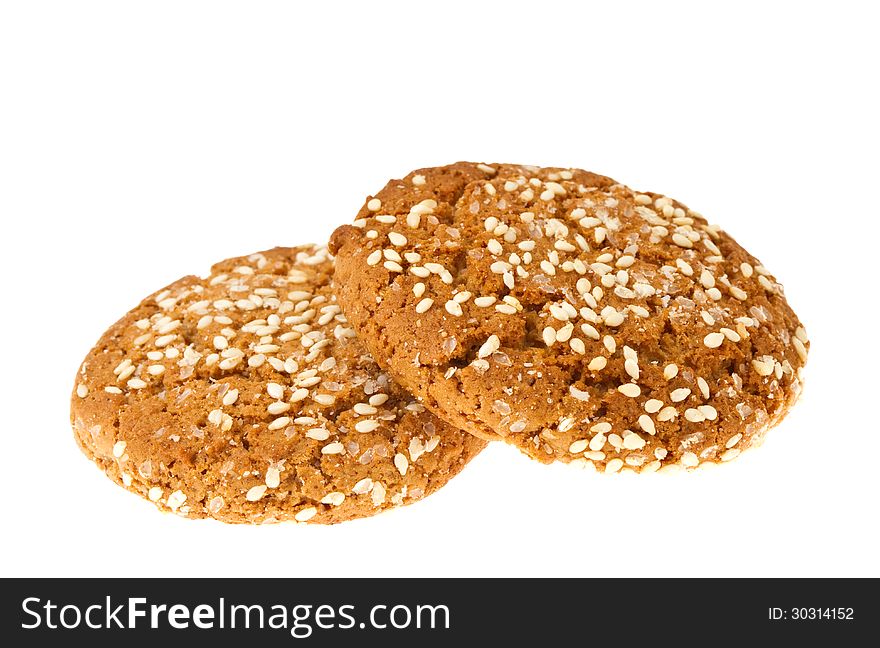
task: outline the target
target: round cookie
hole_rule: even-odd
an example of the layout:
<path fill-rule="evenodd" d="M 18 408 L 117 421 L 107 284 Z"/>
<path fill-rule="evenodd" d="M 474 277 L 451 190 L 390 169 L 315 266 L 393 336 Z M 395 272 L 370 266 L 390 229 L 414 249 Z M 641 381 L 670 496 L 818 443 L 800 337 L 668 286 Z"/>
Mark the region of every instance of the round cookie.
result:
<path fill-rule="evenodd" d="M 575 169 L 459 163 L 444 167 L 423 169 L 391 182 L 364 203 L 353 226 L 341 226 L 331 238 L 339 300 L 358 334 L 379 362 L 438 415 L 481 438 L 506 440 L 540 461 L 585 461 L 606 472 L 650 470 L 728 460 L 761 441 L 766 430 L 780 420 L 798 396 L 809 344 L 805 332 L 773 276 L 725 232 L 679 202 L 655 193 L 638 193 L 606 177 Z"/>
<path fill-rule="evenodd" d="M 417 500 L 441 487 L 486 445 L 436 418 L 381 370 L 356 338 L 334 298 L 332 283 L 333 262 L 325 248 L 306 247 L 276 249 L 217 263 L 208 278 L 185 277 L 149 297 L 110 328 L 83 361 L 72 394 L 71 419 L 78 445 L 110 478 L 162 508 L 192 518 L 211 517 L 231 523 L 262 523 L 286 520 L 329 524 L 366 516 Z"/>

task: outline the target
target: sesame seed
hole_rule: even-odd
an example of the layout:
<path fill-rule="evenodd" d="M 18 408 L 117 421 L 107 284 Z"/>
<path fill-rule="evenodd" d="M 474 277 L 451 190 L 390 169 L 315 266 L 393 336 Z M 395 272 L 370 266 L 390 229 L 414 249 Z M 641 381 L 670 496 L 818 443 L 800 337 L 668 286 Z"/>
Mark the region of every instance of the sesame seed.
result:
<path fill-rule="evenodd" d="M 678 375 L 678 368 L 676 364 L 670 364 L 664 366 L 664 377 L 666 380 L 670 380 L 674 378 Z"/>
<path fill-rule="evenodd" d="M 112 449 L 112 453 L 115 458 L 121 458 L 125 451 L 127 445 L 125 441 L 117 441 L 114 445 Z"/>
<path fill-rule="evenodd" d="M 278 468 L 272 466 L 267 469 L 265 476 L 265 483 L 268 488 L 277 488 L 280 484 L 280 472 Z"/>
<path fill-rule="evenodd" d="M 654 423 L 652 419 L 647 414 L 643 414 L 638 417 L 638 422 L 641 429 L 652 436 L 656 434 L 656 428 Z"/>
<path fill-rule="evenodd" d="M 807 358 L 807 351 L 805 346 L 803 342 L 797 337 L 792 337 L 792 343 L 799 357 L 802 362 L 806 362 Z"/>
<path fill-rule="evenodd" d="M 426 184 L 426 180 L 424 175 L 417 175 L 413 176 L 412 181 L 413 185 L 418 186 L 423 186 Z"/>
<path fill-rule="evenodd" d="M 387 271 L 401 273 L 403 272 L 402 266 L 398 263 L 394 261 L 387 260 L 383 264 L 383 266 Z"/>
<path fill-rule="evenodd" d="M 745 291 L 740 288 L 736 286 L 731 285 L 729 288 L 732 296 L 741 301 L 745 301 L 748 297 L 748 295 Z"/>
<path fill-rule="evenodd" d="M 572 334 L 574 329 L 574 325 L 570 322 L 557 330 L 556 337 L 556 342 L 565 342 L 569 340 Z"/>
<path fill-rule="evenodd" d="M 328 455 L 341 454 L 345 452 L 345 446 L 340 442 L 333 442 L 324 446 L 323 446 L 321 450 L 322 454 Z"/>
<path fill-rule="evenodd" d="M 462 316 L 463 312 L 460 304 L 453 300 L 448 300 L 445 304 L 445 309 L 450 315 L 455 316 Z"/>
<path fill-rule="evenodd" d="M 392 245 L 396 246 L 401 247 L 406 245 L 408 241 L 406 237 L 400 233 L 394 232 L 389 232 L 388 238 Z"/>
<path fill-rule="evenodd" d="M 589 441 L 584 439 L 582 440 L 577 440 L 570 444 L 568 451 L 573 454 L 579 454 L 583 452 L 587 449 Z"/>
<path fill-rule="evenodd" d="M 416 312 L 420 314 L 427 312 L 430 309 L 434 302 L 432 298 L 424 298 L 418 302 L 415 308 Z"/>
<path fill-rule="evenodd" d="M 602 356 L 597 356 L 592 359 L 588 365 L 588 369 L 591 371 L 599 371 L 605 368 L 607 364 L 607 359 Z"/>
<path fill-rule="evenodd" d="M 641 205 L 650 205 L 653 201 L 650 195 L 642 194 L 636 194 L 634 197 L 634 203 Z"/>
<path fill-rule="evenodd" d="M 556 339 L 556 331 L 552 326 L 548 326 L 543 329 L 542 333 L 542 337 L 544 342 L 547 347 L 551 346 L 555 343 Z"/>
<path fill-rule="evenodd" d="M 569 317 L 567 310 L 561 306 L 557 304 L 550 304 L 549 309 L 552 316 L 556 319 L 560 321 L 568 321 Z"/>
<path fill-rule="evenodd" d="M 485 358 L 496 352 L 500 346 L 500 341 L 497 335 L 492 334 L 480 348 L 478 351 L 478 358 Z"/>
<path fill-rule="evenodd" d="M 317 441 L 323 441 L 329 438 L 330 433 L 327 429 L 323 428 L 312 428 L 307 430 L 305 434 L 306 437 Z"/>
<path fill-rule="evenodd" d="M 714 332 L 706 335 L 703 340 L 704 345 L 709 348 L 717 348 L 721 346 L 725 338 L 724 333 Z"/>
<path fill-rule="evenodd" d="M 377 211 L 381 208 L 382 204 L 380 199 L 376 198 L 372 198 L 367 202 L 367 206 L 368 210 L 373 212 Z"/>
<path fill-rule="evenodd" d="M 623 436 L 623 447 L 627 449 L 633 450 L 637 450 L 643 448 L 646 444 L 645 440 L 641 438 L 638 434 L 632 432 Z"/>
<path fill-rule="evenodd" d="M 692 276 L 694 272 L 692 267 L 687 262 L 680 258 L 676 259 L 676 265 L 683 274 L 687 276 Z"/>
<path fill-rule="evenodd" d="M 282 414 L 290 409 L 290 405 L 287 403 L 278 401 L 270 404 L 267 408 L 268 413 L 274 415 Z"/>
<path fill-rule="evenodd" d="M 700 276 L 700 283 L 706 288 L 711 288 L 715 286 L 715 280 L 713 276 L 707 269 L 702 269 Z"/>
<path fill-rule="evenodd" d="M 662 409 L 657 415 L 657 420 L 660 422 L 665 422 L 673 420 L 678 415 L 678 411 L 672 406 L 667 406 Z"/>
<path fill-rule="evenodd" d="M 696 454 L 692 452 L 688 451 L 683 454 L 680 461 L 683 466 L 688 467 L 695 467 L 699 464 L 699 460 Z"/>
<path fill-rule="evenodd" d="M 688 388 L 679 388 L 674 390 L 670 394 L 670 400 L 675 403 L 681 402 L 685 400 L 691 394 L 691 390 Z"/>
<path fill-rule="evenodd" d="M 570 340 L 569 344 L 572 350 L 581 355 L 585 354 L 586 348 L 584 342 L 578 338 L 574 338 Z"/>
<path fill-rule="evenodd" d="M 720 455 L 721 462 L 726 462 L 731 460 L 735 458 L 741 454 L 741 449 L 737 448 L 732 448 L 734 449 L 729 449 L 724 452 Z"/>
<path fill-rule="evenodd" d="M 267 425 L 268 430 L 278 430 L 287 427 L 290 423 L 291 419 L 287 416 L 283 416 L 275 419 Z"/>
<path fill-rule="evenodd" d="M 631 359 L 626 359 L 624 365 L 625 371 L 629 376 L 635 380 L 639 380 L 640 372 L 639 367 L 637 362 Z"/>
<path fill-rule="evenodd" d="M 698 387 L 704 399 L 708 399 L 710 395 L 708 384 L 702 377 L 697 377 L 697 383 Z"/>
<path fill-rule="evenodd" d="M 333 506 L 340 506 L 344 502 L 345 498 L 345 494 L 341 492 L 336 491 L 328 493 L 320 500 L 322 504 L 325 504 Z"/>
<path fill-rule="evenodd" d="M 494 296 L 482 296 L 474 299 L 474 304 L 477 306 L 482 308 L 491 306 L 495 303 L 496 299 Z"/>
<path fill-rule="evenodd" d="M 105 392 L 113 394 L 122 394 L 122 390 L 115 386 L 108 386 L 104 388 Z"/>
<path fill-rule="evenodd" d="M 363 420 L 355 424 L 355 429 L 357 432 L 364 433 L 371 432 L 377 429 L 380 425 L 379 421 L 371 419 Z"/>
<path fill-rule="evenodd" d="M 154 486 L 149 489 L 148 493 L 148 497 L 151 501 L 155 502 L 161 499 L 163 492 L 161 488 Z"/>
<path fill-rule="evenodd" d="M 267 384 L 266 389 L 267 392 L 272 398 L 279 399 L 283 398 L 284 392 L 285 390 L 283 386 L 277 383 L 271 382 Z"/>
<path fill-rule="evenodd" d="M 766 358 L 769 356 L 763 356 L 763 359 L 753 359 L 752 364 L 758 374 L 762 376 L 768 376 L 774 372 L 775 364 L 771 359 L 769 362 Z"/>
<path fill-rule="evenodd" d="M 623 460 L 616 458 L 612 458 L 606 465 L 604 471 L 606 473 L 612 474 L 620 471 L 624 464 Z"/>
<path fill-rule="evenodd" d="M 336 397 L 331 394 L 317 394 L 313 396 L 313 400 L 320 405 L 327 406 L 333 405 L 335 403 Z"/>
<path fill-rule="evenodd" d="M 85 398 L 89 392 L 89 388 L 84 384 L 80 383 L 76 389 L 76 393 L 79 398 Z"/>
<path fill-rule="evenodd" d="M 705 419 L 713 421 L 717 419 L 718 415 L 717 410 L 713 406 L 709 405 L 701 405 L 697 407 L 700 412 L 705 418 Z"/>
<path fill-rule="evenodd" d="M 397 453 L 394 458 L 393 462 L 398 471 L 402 476 L 406 475 L 408 469 L 409 463 L 405 455 L 401 453 Z"/>
<path fill-rule="evenodd" d="M 314 517 L 317 513 L 317 509 L 314 507 L 309 507 L 301 510 L 295 514 L 294 519 L 298 522 L 306 522 Z"/>
<path fill-rule="evenodd" d="M 684 416 L 686 420 L 696 423 L 704 421 L 706 417 L 701 411 L 695 408 L 689 408 L 685 410 Z"/>
<path fill-rule="evenodd" d="M 637 397 L 641 394 L 641 390 L 639 386 L 633 383 L 626 383 L 617 387 L 617 391 L 622 394 L 628 397 L 633 398 Z"/>
<path fill-rule="evenodd" d="M 147 383 L 141 379 L 137 378 L 133 378 L 127 382 L 127 386 L 132 389 L 141 389 L 146 387 Z"/>
<path fill-rule="evenodd" d="M 377 413 L 377 408 L 369 404 L 365 403 L 358 403 L 353 406 L 353 410 L 360 415 L 372 415 Z"/>
<path fill-rule="evenodd" d="M 581 390 L 573 385 L 569 385 L 569 394 L 577 400 L 585 402 L 589 400 L 589 392 Z"/>
<path fill-rule="evenodd" d="M 677 231 L 672 236 L 672 241 L 677 245 L 684 248 L 692 248 L 693 244 L 691 240 Z"/>

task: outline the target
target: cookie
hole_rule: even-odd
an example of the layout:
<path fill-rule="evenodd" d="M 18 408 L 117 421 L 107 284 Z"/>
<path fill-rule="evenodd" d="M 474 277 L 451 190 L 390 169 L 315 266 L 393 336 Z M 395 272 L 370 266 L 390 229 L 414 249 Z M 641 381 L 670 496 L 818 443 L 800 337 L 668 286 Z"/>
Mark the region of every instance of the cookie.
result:
<path fill-rule="evenodd" d="M 449 481 L 486 443 L 437 419 L 379 368 L 358 340 L 335 300 L 332 284 L 333 262 L 323 247 L 278 248 L 216 264 L 207 278 L 185 277 L 147 298 L 109 329 L 84 360 L 75 381 L 70 419 L 80 448 L 114 481 L 165 509 L 190 518 L 210 517 L 233 523 L 263 523 L 287 520 L 328 524 L 367 516 L 421 499 Z"/>
<path fill-rule="evenodd" d="M 485 439 L 504 439 L 537 460 L 587 463 L 605 472 L 654 470 L 728 461 L 762 440 L 765 432 L 783 417 L 801 392 L 801 374 L 809 347 L 806 333 L 770 272 L 725 232 L 679 202 L 655 193 L 640 193 L 603 176 L 576 169 L 461 163 L 420 170 L 392 182 L 365 202 L 354 224 L 338 228 L 329 245 L 336 258 L 337 297 L 356 331 L 381 365 L 436 413 L 454 425 Z"/>

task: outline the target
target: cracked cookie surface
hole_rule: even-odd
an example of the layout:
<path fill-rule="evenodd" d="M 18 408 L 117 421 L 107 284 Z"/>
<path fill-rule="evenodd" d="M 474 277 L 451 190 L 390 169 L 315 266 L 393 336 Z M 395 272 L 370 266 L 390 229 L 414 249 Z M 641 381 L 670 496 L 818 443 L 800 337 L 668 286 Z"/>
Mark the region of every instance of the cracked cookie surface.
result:
<path fill-rule="evenodd" d="M 106 332 L 85 359 L 78 372 L 71 401 L 71 420 L 78 445 L 113 480 L 164 509 L 193 518 L 212 517 L 226 522 L 261 523 L 288 520 L 315 523 L 333 523 L 366 516 L 418 500 L 442 486 L 485 446 L 485 442 L 451 427 L 428 412 L 376 365 L 342 314 L 332 290 L 333 262 L 325 248 L 306 246 L 271 250 L 217 263 L 207 278 L 185 277 L 144 300 Z"/>
<path fill-rule="evenodd" d="M 639 193 L 609 178 L 580 170 L 464 162 L 414 171 L 368 198 L 353 224 L 338 228 L 331 240 L 340 303 L 372 355 L 436 414 L 481 438 L 506 440 L 537 460 L 587 463 L 605 472 L 693 468 L 703 463 L 728 461 L 762 440 L 765 432 L 782 418 L 799 395 L 809 344 L 806 333 L 771 273 L 726 233 L 678 201 L 655 193 Z"/>

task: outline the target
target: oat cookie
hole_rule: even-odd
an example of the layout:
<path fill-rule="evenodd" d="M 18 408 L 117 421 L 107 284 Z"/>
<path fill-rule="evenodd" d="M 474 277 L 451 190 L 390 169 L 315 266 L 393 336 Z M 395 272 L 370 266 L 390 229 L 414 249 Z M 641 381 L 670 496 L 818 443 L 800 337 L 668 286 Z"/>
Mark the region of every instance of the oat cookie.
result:
<path fill-rule="evenodd" d="M 761 441 L 766 430 L 779 421 L 797 398 L 809 344 L 804 330 L 771 273 L 726 233 L 683 204 L 659 194 L 635 192 L 609 178 L 576 169 L 459 163 L 444 167 L 423 169 L 391 182 L 366 201 L 353 226 L 341 226 L 332 237 L 339 301 L 364 343 L 396 379 L 446 420 L 485 439 L 504 439 L 540 461 L 586 462 L 605 472 L 653 470 L 727 461 Z"/>
<path fill-rule="evenodd" d="M 71 408 L 71 421 L 80 447 L 115 481 L 164 508 L 191 518 L 212 517 L 226 522 L 262 523 L 286 520 L 331 524 L 411 503 L 441 487 L 484 447 L 486 443 L 449 426 L 429 413 L 375 364 L 340 311 L 332 290 L 333 263 L 325 248 L 306 247 L 276 249 L 217 263 L 208 278 L 186 277 L 149 297 L 110 328 L 84 360 L 76 379 Z"/>

